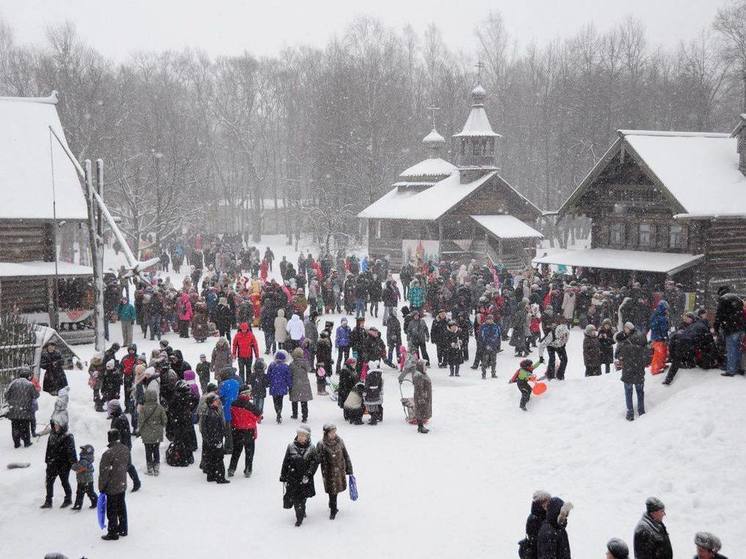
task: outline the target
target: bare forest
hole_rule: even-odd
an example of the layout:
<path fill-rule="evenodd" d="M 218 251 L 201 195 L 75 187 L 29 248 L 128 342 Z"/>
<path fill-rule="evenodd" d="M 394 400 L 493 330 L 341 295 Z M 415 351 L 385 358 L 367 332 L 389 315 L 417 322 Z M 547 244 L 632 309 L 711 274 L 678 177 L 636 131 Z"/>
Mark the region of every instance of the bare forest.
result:
<path fill-rule="evenodd" d="M 283 219 L 282 229 L 289 233 L 314 226 L 357 233 L 354 214 L 388 189 L 399 172 L 423 157 L 420 141 L 432 126 L 428 107 L 439 106 L 434 122 L 445 138 L 459 131 L 468 111 L 469 90 L 480 80 L 489 93 L 487 108 L 494 128 L 503 135 L 500 147 L 501 174 L 540 207 L 555 210 L 606 148 L 618 128 L 729 131 L 742 107 L 746 11 L 739 3 L 720 11 L 715 22 L 704 22 L 701 36 L 668 50 L 658 47 L 639 20 L 627 19 L 604 34 L 579 21 L 577 29 L 541 47 L 521 42 L 497 13 L 488 14 L 475 31 L 475 50 L 455 53 L 446 46 L 436 25 L 419 35 L 409 28 L 392 29 L 369 17 L 351 21 L 345 33 L 330 40 L 324 50 L 297 46 L 268 59 L 251 55 L 211 58 L 199 51 L 133 53 L 127 61 L 114 63 L 86 44 L 72 24 L 49 29 L 46 44 L 31 46 L 15 43 L 12 28 L 0 22 L 0 95 L 43 96 L 59 91 L 59 112 L 73 151 L 79 158 L 104 158 L 109 182 L 105 195 L 133 244 L 147 232 L 150 242 L 166 242 L 187 223 L 203 224 L 213 230 L 250 232 L 255 238 L 264 230 L 262 219 Z"/>

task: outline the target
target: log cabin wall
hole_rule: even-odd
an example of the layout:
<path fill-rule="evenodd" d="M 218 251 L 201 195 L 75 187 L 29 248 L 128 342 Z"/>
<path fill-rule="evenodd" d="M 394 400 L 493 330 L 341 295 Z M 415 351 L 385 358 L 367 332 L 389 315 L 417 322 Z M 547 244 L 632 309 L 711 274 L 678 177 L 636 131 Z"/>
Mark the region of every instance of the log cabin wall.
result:
<path fill-rule="evenodd" d="M 54 257 L 53 245 L 52 224 L 17 220 L 0 221 L 0 262 L 52 261 Z"/>

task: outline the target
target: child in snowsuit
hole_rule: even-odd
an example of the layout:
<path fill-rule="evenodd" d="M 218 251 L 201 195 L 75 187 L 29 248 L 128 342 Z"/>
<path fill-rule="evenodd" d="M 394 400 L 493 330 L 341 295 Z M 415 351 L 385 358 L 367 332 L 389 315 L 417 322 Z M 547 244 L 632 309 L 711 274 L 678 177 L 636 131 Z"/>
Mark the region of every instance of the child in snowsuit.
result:
<path fill-rule="evenodd" d="M 521 393 L 521 398 L 519 406 L 523 411 L 527 411 L 526 404 L 529 402 L 532 390 L 529 381 L 534 381 L 535 379 L 533 372 L 536 367 L 543 362 L 543 357 L 537 362 L 533 362 L 529 359 L 525 359 L 520 362 L 520 367 L 511 381 L 516 383 Z"/>
<path fill-rule="evenodd" d="M 90 443 L 81 447 L 78 461 L 73 464 L 71 469 L 76 472 L 76 478 L 77 484 L 75 501 L 72 510 L 81 510 L 84 496 L 87 495 L 90 500 L 90 504 L 89 508 L 96 508 L 98 497 L 93 487 L 94 459 L 94 449 Z"/>

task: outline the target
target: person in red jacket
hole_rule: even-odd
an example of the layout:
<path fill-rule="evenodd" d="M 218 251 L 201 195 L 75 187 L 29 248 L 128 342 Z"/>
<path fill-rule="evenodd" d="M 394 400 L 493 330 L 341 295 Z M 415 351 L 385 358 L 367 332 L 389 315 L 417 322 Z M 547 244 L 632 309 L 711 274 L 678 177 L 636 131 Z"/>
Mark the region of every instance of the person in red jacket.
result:
<path fill-rule="evenodd" d="M 255 441 L 258 432 L 257 426 L 262 420 L 261 410 L 253 404 L 251 390 L 248 388 L 239 394 L 238 398 L 231 404 L 231 430 L 233 441 L 233 450 L 228 471 L 228 477 L 233 477 L 241 454 L 245 448 L 245 460 L 244 477 L 251 477 L 255 447 Z"/>
<path fill-rule="evenodd" d="M 257 341 L 251 330 L 249 323 L 243 322 L 240 326 L 239 330 L 233 339 L 232 348 L 232 352 L 233 358 L 237 358 L 238 361 L 239 375 L 241 379 L 241 384 L 245 385 L 248 376 L 251 372 L 254 358 L 259 358 L 259 350 Z"/>
<path fill-rule="evenodd" d="M 135 344 L 131 344 L 127 349 L 128 353 L 120 362 L 120 366 L 122 370 L 124 386 L 125 413 L 131 413 L 133 408 L 132 393 L 131 395 L 134 378 L 134 368 L 137 362 L 137 347 Z"/>

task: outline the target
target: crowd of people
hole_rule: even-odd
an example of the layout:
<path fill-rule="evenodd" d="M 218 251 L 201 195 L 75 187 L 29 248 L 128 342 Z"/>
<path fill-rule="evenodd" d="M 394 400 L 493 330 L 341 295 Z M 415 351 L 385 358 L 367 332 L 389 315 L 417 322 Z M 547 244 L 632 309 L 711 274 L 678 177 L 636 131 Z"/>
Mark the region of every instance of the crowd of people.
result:
<path fill-rule="evenodd" d="M 320 466 L 332 520 L 338 513 L 337 495 L 345 490 L 352 467 L 348 451 L 332 423 L 324 426 L 322 440 L 312 446 L 309 403 L 314 399 L 311 379 L 316 380 L 316 396 L 332 392 L 348 424 L 360 425 L 367 413 L 371 426 L 383 421 L 384 365 L 398 370 L 400 383 L 410 378 L 414 386 L 411 421 L 423 435 L 432 414 L 432 385 L 428 371 L 437 365 L 453 377 L 462 377 L 464 363 L 481 372 L 481 379 L 498 377 L 497 357 L 506 342 L 522 361 L 510 379 L 520 391 L 519 407 L 526 411 L 539 367 L 547 366 L 542 378 L 563 381 L 568 365 L 567 345 L 572 327 L 583 330 L 583 366 L 587 377 L 621 371 L 629 421 L 635 418 L 633 395 L 637 394 L 637 415 L 645 414 L 643 385 L 647 366 L 654 375 L 668 370 L 663 384 L 671 384 L 680 367 L 725 368 L 724 375 L 743 374 L 742 347 L 745 323 L 743 302 L 727 288 L 722 289 L 712 326 L 704 309 L 687 313 L 683 289 L 671 280 L 659 288 L 634 282 L 621 287 L 593 286 L 582 275 L 566 276 L 533 269 L 517 275 L 479 264 L 416 262 L 393 271 L 387 259 L 325 254 L 317 258 L 301 253 L 296 264 L 283 257 L 278 264 L 268 246 L 264 252 L 233 239 L 200 237 L 187 244 L 176 244 L 161 255 L 162 272 L 189 266 L 180 286 L 163 273 L 136 284 L 109 282 L 106 293 L 108 317 L 121 323 L 123 346 L 116 343 L 90 360 L 88 373 L 93 407 L 109 417 L 108 447 L 99 464 L 98 490 L 107 495 L 108 540 L 128 535 L 125 495 L 128 476 L 135 492 L 142 485 L 132 461 L 133 436 L 143 443 L 148 476 L 159 476 L 161 443 L 168 439 L 165 460 L 172 467 L 188 467 L 197 460 L 208 482 L 229 483 L 244 456 L 243 475 L 251 478 L 258 429 L 264 417 L 266 396 L 271 395 L 275 421 L 281 424 L 286 400 L 290 402 L 292 418 L 302 422 L 287 450 L 279 478 L 285 485 L 285 507 L 295 509 L 297 527 L 304 521 L 306 499 L 315 496 L 314 474 Z M 94 447 L 86 443 L 77 454 L 67 415 L 67 382 L 60 354 L 51 343 L 42 354 L 43 389 L 57 397 L 47 445 L 47 493 L 43 508 L 52 507 L 54 481 L 59 478 L 65 495 L 62 507 L 72 504 L 69 471 L 76 472 L 78 487 L 74 509 L 80 509 L 85 495 L 93 502 Z M 31 444 L 39 386 L 36 376 L 24 371 L 7 389 L 14 445 Z M 540 559 L 569 557 L 561 499 L 542 500 L 541 528 L 529 536 Z M 194 367 L 162 335 L 170 331 L 199 342 L 218 337 L 210 354 L 202 354 Z M 132 336 L 135 328 L 160 345 L 148 355 L 139 353 Z M 385 332 L 366 324 L 366 318 L 380 316 Z M 323 315 L 343 314 L 337 326 Z M 543 540 L 562 547 L 549 553 Z M 476 351 L 470 356 L 470 338 L 474 338 Z M 276 265 L 281 279 L 269 277 Z M 434 316 L 429 327 L 424 319 L 427 314 Z M 535 350 L 539 360 L 526 358 Z M 262 344 L 254 332 L 262 330 Z"/>
<path fill-rule="evenodd" d="M 573 508 L 573 504 L 542 490 L 535 492 L 532 498 L 530 513 L 526 521 L 525 538 L 518 542 L 520 559 L 571 559 L 571 548 L 567 528 L 570 513 Z M 663 521 L 666 514 L 666 507 L 658 497 L 649 497 L 645 503 L 645 511 L 634 529 L 633 544 L 633 559 L 673 559 L 673 551 L 668 531 Z M 710 532 L 700 531 L 695 534 L 693 542 L 696 553 L 694 559 L 728 559 L 719 553 L 722 546 L 720 539 Z M 606 545 L 606 559 L 630 559 L 630 547 L 621 538 L 611 538 Z"/>

